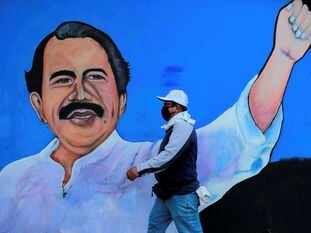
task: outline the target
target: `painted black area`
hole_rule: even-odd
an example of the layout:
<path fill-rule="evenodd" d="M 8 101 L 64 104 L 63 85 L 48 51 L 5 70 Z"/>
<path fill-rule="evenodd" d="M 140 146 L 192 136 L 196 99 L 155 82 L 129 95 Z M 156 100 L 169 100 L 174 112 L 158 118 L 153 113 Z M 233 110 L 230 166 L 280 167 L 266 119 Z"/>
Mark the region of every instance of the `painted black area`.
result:
<path fill-rule="evenodd" d="M 300 160 L 298 159 L 292 159 L 269 164 L 260 174 L 238 184 L 229 191 L 220 201 L 209 207 L 201 213 L 201 220 L 204 232 L 213 233 L 299 233 L 311 233 L 311 227 L 310 215 L 311 205 L 311 159 Z"/>

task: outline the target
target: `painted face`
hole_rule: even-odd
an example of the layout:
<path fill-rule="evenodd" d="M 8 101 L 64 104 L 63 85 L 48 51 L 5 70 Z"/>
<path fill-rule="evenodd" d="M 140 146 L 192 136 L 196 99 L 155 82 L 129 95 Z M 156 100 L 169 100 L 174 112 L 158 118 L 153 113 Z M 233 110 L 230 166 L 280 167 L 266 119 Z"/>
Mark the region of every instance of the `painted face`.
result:
<path fill-rule="evenodd" d="M 123 114 L 126 95 L 119 96 L 115 78 L 108 60 L 108 56 L 104 50 L 97 42 L 90 38 L 73 38 L 62 40 L 53 37 L 48 43 L 45 49 L 44 55 L 42 93 L 42 98 L 37 101 L 41 101 L 39 108 L 37 107 L 35 102 L 32 97 L 33 105 L 42 119 L 46 120 L 51 129 L 60 140 L 62 144 L 78 154 L 82 154 L 95 148 L 107 138 L 116 127 L 119 117 Z"/>

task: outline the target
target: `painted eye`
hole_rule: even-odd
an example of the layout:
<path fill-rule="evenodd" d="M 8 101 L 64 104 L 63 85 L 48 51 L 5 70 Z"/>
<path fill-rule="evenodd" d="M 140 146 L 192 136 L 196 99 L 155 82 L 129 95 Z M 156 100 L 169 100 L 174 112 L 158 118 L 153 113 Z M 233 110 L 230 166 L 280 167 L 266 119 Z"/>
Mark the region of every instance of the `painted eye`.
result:
<path fill-rule="evenodd" d="M 56 81 L 55 82 L 55 83 L 60 84 L 67 84 L 72 82 L 72 79 L 68 78 L 61 78 Z"/>
<path fill-rule="evenodd" d="M 97 74 L 93 74 L 93 75 L 88 76 L 88 79 L 93 80 L 103 80 L 107 81 L 105 77 L 102 76 Z"/>

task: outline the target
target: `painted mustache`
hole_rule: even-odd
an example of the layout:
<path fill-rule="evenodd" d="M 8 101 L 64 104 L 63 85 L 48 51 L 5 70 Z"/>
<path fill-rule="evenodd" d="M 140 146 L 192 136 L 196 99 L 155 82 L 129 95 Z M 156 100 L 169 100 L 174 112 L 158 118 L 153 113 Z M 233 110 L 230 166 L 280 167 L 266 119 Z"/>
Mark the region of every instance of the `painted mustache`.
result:
<path fill-rule="evenodd" d="M 90 110 L 94 112 L 98 117 L 102 118 L 104 114 L 104 109 L 99 105 L 94 103 L 82 102 L 73 102 L 61 108 L 60 112 L 59 113 L 59 118 L 62 120 L 71 119 L 75 117 L 75 113 L 73 113 L 74 111 L 79 110 Z"/>

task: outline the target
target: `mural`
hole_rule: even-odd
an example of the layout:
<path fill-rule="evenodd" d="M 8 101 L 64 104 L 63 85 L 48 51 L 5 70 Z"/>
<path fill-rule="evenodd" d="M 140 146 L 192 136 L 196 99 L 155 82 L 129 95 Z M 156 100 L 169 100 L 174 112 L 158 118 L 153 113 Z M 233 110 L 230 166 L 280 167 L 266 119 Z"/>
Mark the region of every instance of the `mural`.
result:
<path fill-rule="evenodd" d="M 154 96 L 164 95 L 171 89 L 184 89 L 190 97 L 189 112 L 197 120 L 199 181 L 212 195 L 209 206 L 217 201 L 236 184 L 259 173 L 271 159 L 271 154 L 280 136 L 283 119 L 282 101 L 290 76 L 306 77 L 286 100 L 300 93 L 310 81 L 310 72 L 307 68 L 311 58 L 306 53 L 310 46 L 310 10 L 299 0 L 292 2 L 269 3 L 270 14 L 265 16 L 265 3 L 248 4 L 238 7 L 240 2 L 230 3 L 199 2 L 189 8 L 188 3 L 176 1 L 170 3 L 147 1 L 143 3 L 134 3 L 130 1 L 109 3 L 95 2 L 71 2 L 35 3 L 28 5 L 21 1 L 12 3 L 2 2 L 0 15 L 6 23 L 11 13 L 25 6 L 30 12 L 24 11 L 10 24 L 1 24 L 2 29 L 8 36 L 1 38 L 1 49 L 7 57 L 1 57 L 3 75 L 1 100 L 6 111 L 2 117 L 2 151 L 0 179 L 0 232 L 145 232 L 149 213 L 154 199 L 151 195 L 151 188 L 156 181 L 151 173 L 132 182 L 126 179 L 126 173 L 132 166 L 141 164 L 157 155 L 162 138 L 160 104 Z M 284 140 L 274 152 L 273 160 L 278 160 L 286 150 L 297 150 L 295 143 L 302 143 L 301 156 L 306 156 L 310 149 L 305 147 L 310 139 L 310 128 L 292 143 L 292 147 Z M 295 105 L 295 119 L 303 124 L 302 131 L 308 128 L 310 109 L 298 109 L 307 112 L 296 115 L 299 105 Z M 270 51 L 275 18 L 277 18 L 272 52 L 268 55 Z M 294 65 L 304 56 L 298 71 L 292 72 Z M 176 228 L 172 223 L 166 232 L 176 232 Z M 254 19 L 253 25 L 244 19 L 248 16 Z M 244 14 L 240 17 L 231 9 L 237 9 Z M 263 26 L 262 36 L 255 24 Z M 262 11 L 258 16 L 260 10 L 254 11 L 253 6 L 259 6 Z M 236 22 L 230 22 L 233 14 Z M 25 81 L 21 78 L 25 69 Z M 265 65 L 259 69 L 267 56 Z M 261 40 L 270 39 L 270 44 Z M 310 99 L 310 91 L 305 96 Z M 298 77 L 293 82 L 299 82 Z"/>

